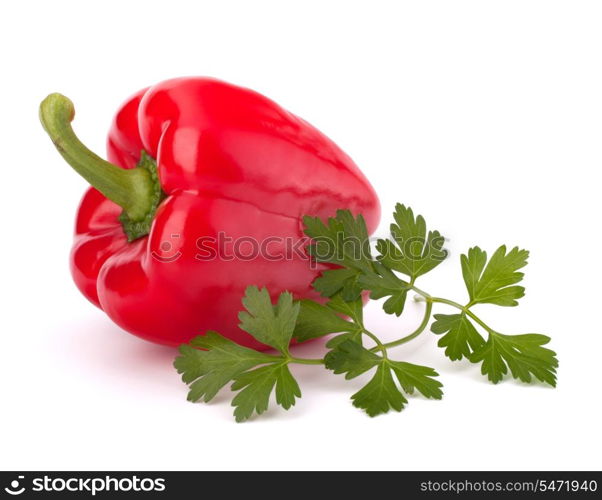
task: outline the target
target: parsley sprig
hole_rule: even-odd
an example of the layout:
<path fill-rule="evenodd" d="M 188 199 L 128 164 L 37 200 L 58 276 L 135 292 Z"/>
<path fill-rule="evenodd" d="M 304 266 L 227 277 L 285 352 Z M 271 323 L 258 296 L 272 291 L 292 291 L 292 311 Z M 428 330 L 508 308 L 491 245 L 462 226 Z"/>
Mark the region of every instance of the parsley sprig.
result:
<path fill-rule="evenodd" d="M 441 399 L 443 394 L 437 372 L 429 367 L 391 359 L 389 350 L 412 340 L 424 332 L 430 323 L 434 304 L 456 309 L 452 314 L 434 314 L 430 330 L 440 336 L 438 344 L 451 361 L 465 360 L 480 365 L 482 374 L 495 384 L 508 374 L 524 382 L 540 381 L 555 387 L 558 363 L 555 352 L 543 346 L 549 343 L 550 337 L 533 333 L 510 335 L 495 331 L 476 314 L 475 309 L 481 303 L 513 308 L 526 291 L 521 283 L 528 255 L 526 250 L 501 246 L 489 257 L 480 247 L 470 248 L 460 259 L 462 274 L 469 299 L 462 303 L 429 294 L 416 286 L 417 279 L 436 268 L 447 256 L 442 235 L 436 230 L 427 230 L 425 219 L 420 215 L 415 216 L 411 208 L 398 203 L 394 213 L 390 239 L 379 239 L 376 244 L 377 255 L 373 257 L 365 221 L 361 215 L 354 217 L 348 210 L 340 210 L 325 222 L 316 217 L 304 217 L 305 233 L 313 240 L 307 250 L 316 261 L 340 266 L 324 271 L 312 285 L 324 298 L 324 304 L 306 299 L 295 301 L 289 292 L 281 293 L 274 305 L 268 291 L 252 286 L 247 288 L 242 302 L 245 309 L 239 314 L 240 328 L 279 353 L 272 355 L 246 348 L 211 331 L 181 346 L 174 365 L 189 388 L 188 399 L 192 401 L 209 401 L 227 384 L 237 393 L 232 400 L 235 418 L 239 422 L 266 411 L 274 391 L 276 403 L 288 411 L 302 394 L 289 368 L 294 363 L 320 365 L 350 380 L 370 371 L 372 376 L 365 386 L 351 396 L 353 405 L 373 416 L 393 410 L 401 411 L 409 401 L 407 397 L 419 391 L 426 398 Z M 423 320 L 414 332 L 386 344 L 364 325 L 362 296 L 365 291 L 373 299 L 383 299 L 383 309 L 387 314 L 402 315 L 410 291 L 425 304 Z M 293 357 L 289 347 L 292 339 L 301 342 L 334 334 L 326 343 L 327 352 L 321 360 Z M 375 345 L 367 347 L 364 343 L 367 339 Z"/>

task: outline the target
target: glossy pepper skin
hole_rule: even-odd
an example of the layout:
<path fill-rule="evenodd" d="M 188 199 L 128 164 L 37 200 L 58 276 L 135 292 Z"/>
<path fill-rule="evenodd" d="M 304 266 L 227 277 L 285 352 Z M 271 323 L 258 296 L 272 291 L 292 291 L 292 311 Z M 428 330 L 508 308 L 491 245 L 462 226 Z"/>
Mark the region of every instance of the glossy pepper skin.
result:
<path fill-rule="evenodd" d="M 370 233 L 376 228 L 381 213 L 376 193 L 354 162 L 335 144 L 315 128 L 258 93 L 210 78 L 182 78 L 165 81 L 135 94 L 118 110 L 108 137 L 108 161 L 125 169 L 135 169 L 143 150 L 155 160 L 163 198 L 155 213 L 149 234 L 129 242 L 119 218 L 122 208 L 92 187 L 84 194 L 77 217 L 71 267 L 75 282 L 83 294 L 122 328 L 149 341 L 176 346 L 208 330 L 215 330 L 246 347 L 266 348 L 237 326 L 244 289 L 249 285 L 266 286 L 274 298 L 287 289 L 297 298 L 319 299 L 310 284 L 324 268 L 295 253 L 287 258 L 285 246 L 303 239 L 303 215 L 329 217 L 342 207 L 364 215 Z M 253 241 L 266 244 L 263 255 L 252 255 Z M 232 243 L 222 244 L 222 255 L 217 255 L 220 233 Z M 231 258 L 235 243 L 238 239 L 238 256 Z"/>

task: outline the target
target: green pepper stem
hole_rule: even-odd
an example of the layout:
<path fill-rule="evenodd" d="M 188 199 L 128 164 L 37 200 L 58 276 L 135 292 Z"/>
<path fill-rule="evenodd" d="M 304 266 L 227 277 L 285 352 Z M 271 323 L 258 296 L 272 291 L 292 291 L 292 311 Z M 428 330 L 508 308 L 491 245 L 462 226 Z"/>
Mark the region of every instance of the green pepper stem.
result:
<path fill-rule="evenodd" d="M 75 113 L 74 106 L 71 100 L 58 93 L 53 93 L 44 99 L 40 106 L 40 119 L 45 130 L 48 134 L 58 151 L 71 167 L 106 197 L 122 207 L 131 220 L 136 221 L 144 219 L 152 209 L 153 197 L 153 183 L 149 171 L 142 168 L 124 169 L 107 162 L 88 149 L 76 136 L 71 126 Z"/>

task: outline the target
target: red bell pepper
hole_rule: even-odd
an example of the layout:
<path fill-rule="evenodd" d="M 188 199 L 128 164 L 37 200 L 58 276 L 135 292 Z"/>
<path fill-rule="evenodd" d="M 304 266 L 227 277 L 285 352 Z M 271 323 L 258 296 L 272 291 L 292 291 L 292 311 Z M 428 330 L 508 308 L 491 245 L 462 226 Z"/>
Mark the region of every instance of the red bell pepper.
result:
<path fill-rule="evenodd" d="M 237 315 L 245 288 L 249 285 L 266 286 L 275 297 L 286 289 L 299 298 L 318 299 L 310 284 L 324 267 L 310 263 L 307 257 L 285 248 L 285 242 L 299 243 L 303 237 L 302 215 L 331 216 L 341 207 L 364 215 L 370 232 L 378 225 L 380 210 L 376 193 L 351 159 L 317 129 L 256 92 L 208 78 L 183 78 L 166 81 L 137 93 L 118 110 L 108 137 L 108 163 L 87 149 L 76 137 L 70 125 L 74 115 L 73 103 L 61 94 L 50 94 L 40 107 L 41 121 L 57 148 L 70 165 L 93 186 L 85 193 L 77 217 L 71 267 L 75 282 L 83 294 L 125 330 L 153 342 L 176 345 L 189 341 L 195 335 L 213 329 L 243 345 L 260 349 L 265 348 L 237 326 Z M 238 243 L 239 257 L 225 256 L 224 238 L 232 248 Z M 270 244 L 255 256 L 250 253 L 267 240 Z"/>

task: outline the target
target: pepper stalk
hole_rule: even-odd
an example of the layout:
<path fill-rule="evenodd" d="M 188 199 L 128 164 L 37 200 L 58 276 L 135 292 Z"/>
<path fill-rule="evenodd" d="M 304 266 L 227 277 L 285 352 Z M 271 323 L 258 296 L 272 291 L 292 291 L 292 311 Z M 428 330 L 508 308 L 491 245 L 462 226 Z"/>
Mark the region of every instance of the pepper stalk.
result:
<path fill-rule="evenodd" d="M 78 139 L 71 126 L 75 113 L 74 106 L 71 100 L 59 93 L 52 93 L 41 102 L 39 114 L 42 125 L 58 151 L 71 167 L 107 198 L 123 208 L 120 219 L 130 242 L 148 233 L 157 207 L 164 196 L 158 180 L 155 161 L 142 150 L 140 163 L 133 169 L 121 168 L 101 158 L 90 150 Z"/>

